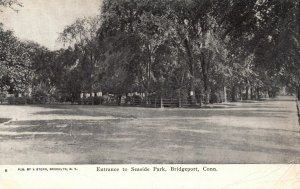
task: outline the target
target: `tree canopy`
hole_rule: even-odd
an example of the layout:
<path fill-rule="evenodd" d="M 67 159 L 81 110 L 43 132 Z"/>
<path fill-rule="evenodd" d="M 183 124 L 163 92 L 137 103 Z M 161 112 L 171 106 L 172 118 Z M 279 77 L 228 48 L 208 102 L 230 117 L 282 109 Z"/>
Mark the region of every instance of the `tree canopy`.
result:
<path fill-rule="evenodd" d="M 217 102 L 228 99 L 234 101 L 238 99 L 256 99 L 266 95 L 273 97 L 279 92 L 280 87 L 286 86 L 293 93 L 300 89 L 300 56 L 300 36 L 299 32 L 300 24 L 300 2 L 291 0 L 284 1 L 262 0 L 233 0 L 229 1 L 203 0 L 104 0 L 98 16 L 93 18 L 78 18 L 74 23 L 69 25 L 62 31 L 58 40 L 65 44 L 68 48 L 55 51 L 51 51 L 32 42 L 21 42 L 14 36 L 13 32 L 4 30 L 0 25 L 1 47 L 0 51 L 1 63 L 0 67 L 1 91 L 11 93 L 25 93 L 28 88 L 42 88 L 46 94 L 57 98 L 74 99 L 79 97 L 82 92 L 89 93 L 101 91 L 119 95 L 137 92 L 145 94 L 147 102 L 152 96 L 178 99 L 195 104 Z M 0 6 L 7 6 L 20 5 L 18 1 L 12 0 L 1 0 Z"/>

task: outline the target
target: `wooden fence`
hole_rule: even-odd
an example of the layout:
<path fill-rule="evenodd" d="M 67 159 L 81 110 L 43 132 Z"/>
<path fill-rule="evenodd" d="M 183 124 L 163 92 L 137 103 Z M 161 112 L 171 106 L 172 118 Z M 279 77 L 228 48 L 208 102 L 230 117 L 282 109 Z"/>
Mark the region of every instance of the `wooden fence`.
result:
<path fill-rule="evenodd" d="M 173 108 L 178 107 L 187 107 L 191 106 L 191 104 L 190 100 L 188 100 L 182 101 L 177 98 L 149 98 L 148 100 L 140 98 L 133 98 L 128 101 L 129 100 L 122 99 L 118 101 L 117 99 L 113 98 L 107 101 L 101 100 L 101 102 L 97 102 L 95 98 L 80 98 L 76 99 L 73 99 L 72 102 L 60 102 L 46 101 L 41 104 L 63 104 L 84 105 L 103 105 L 124 106 L 128 106 L 149 107 L 158 108 L 169 107 Z M 17 98 L 8 100 L 7 98 L 4 98 L 0 99 L 0 104 L 9 104 L 13 105 L 28 104 L 36 104 L 33 102 L 29 102 L 22 100 L 22 101 Z"/>

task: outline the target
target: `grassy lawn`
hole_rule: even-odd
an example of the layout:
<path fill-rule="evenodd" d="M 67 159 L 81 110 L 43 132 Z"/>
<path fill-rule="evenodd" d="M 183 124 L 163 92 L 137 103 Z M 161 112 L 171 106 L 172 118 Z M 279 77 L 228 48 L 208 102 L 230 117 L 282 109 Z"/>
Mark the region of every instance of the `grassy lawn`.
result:
<path fill-rule="evenodd" d="M 0 106 L 0 113 L 5 108 L 4 117 L 12 118 L 12 122 L 0 125 L 0 148 L 3 153 L 0 154 L 0 164 L 67 164 L 136 163 L 277 163 L 300 162 L 297 158 L 300 154 L 300 146 L 298 132 L 297 112 L 294 101 L 262 101 L 250 103 L 238 103 L 218 105 L 212 108 L 196 109 L 177 109 L 167 108 L 163 109 L 128 107 L 54 105 L 42 106 Z"/>

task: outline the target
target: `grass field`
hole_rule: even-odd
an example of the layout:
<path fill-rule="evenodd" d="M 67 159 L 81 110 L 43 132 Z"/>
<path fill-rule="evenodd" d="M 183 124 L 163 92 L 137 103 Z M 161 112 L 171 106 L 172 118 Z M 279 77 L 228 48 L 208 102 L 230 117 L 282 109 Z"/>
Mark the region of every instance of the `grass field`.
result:
<path fill-rule="evenodd" d="M 162 109 L 131 107 L 81 106 L 73 105 L 19 106 L 0 106 L 0 147 L 1 151 L 0 158 L 0 164 L 86 164 L 129 163 L 256 163 L 280 163 L 299 162 L 300 150 L 300 139 L 296 104 L 292 97 L 264 101 L 221 104 L 201 109 L 178 109 L 166 108 Z"/>

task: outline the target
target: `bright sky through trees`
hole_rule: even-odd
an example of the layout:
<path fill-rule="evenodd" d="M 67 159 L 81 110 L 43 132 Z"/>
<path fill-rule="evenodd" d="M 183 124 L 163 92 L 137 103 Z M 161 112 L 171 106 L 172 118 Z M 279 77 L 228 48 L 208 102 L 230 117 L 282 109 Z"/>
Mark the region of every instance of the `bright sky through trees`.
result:
<path fill-rule="evenodd" d="M 16 36 L 23 40 L 30 40 L 38 43 L 49 48 L 50 50 L 55 50 L 60 48 L 64 46 L 56 41 L 60 32 L 63 30 L 64 26 L 68 25 L 72 23 L 78 18 L 94 16 L 99 14 L 100 2 L 102 1 L 96 0 L 50 0 L 19 0 L 23 5 L 23 7 L 18 8 L 18 13 L 8 8 L 4 11 L 0 13 L 1 21 L 6 29 L 13 30 Z"/>

